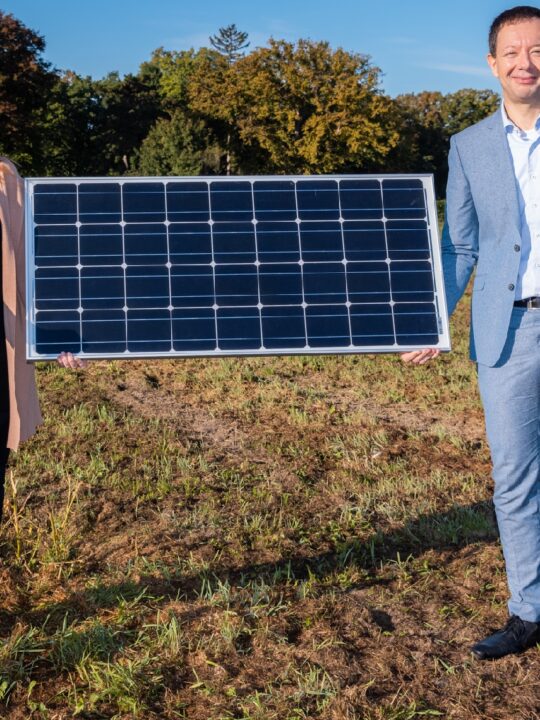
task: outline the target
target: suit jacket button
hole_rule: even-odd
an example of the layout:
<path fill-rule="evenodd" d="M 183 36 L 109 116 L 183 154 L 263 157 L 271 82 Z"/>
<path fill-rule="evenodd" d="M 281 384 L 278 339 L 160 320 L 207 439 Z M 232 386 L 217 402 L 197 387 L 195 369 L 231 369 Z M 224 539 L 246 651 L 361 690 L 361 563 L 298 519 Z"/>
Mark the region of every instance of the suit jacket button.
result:
<path fill-rule="evenodd" d="M 515 244 L 514 246 L 514 250 L 517 252 L 521 251 L 519 250 L 521 249 L 519 244 Z"/>
<path fill-rule="evenodd" d="M 511 283 L 508 285 L 508 289 L 511 291 L 515 290 L 515 285 Z"/>

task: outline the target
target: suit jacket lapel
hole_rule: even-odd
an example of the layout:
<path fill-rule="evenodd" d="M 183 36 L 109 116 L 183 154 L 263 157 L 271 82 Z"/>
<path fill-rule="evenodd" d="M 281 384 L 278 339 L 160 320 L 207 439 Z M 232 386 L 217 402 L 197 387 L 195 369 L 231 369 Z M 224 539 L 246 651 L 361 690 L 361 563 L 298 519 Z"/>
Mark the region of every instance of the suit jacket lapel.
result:
<path fill-rule="evenodd" d="M 492 195 L 492 202 L 496 202 L 499 207 L 506 207 L 509 217 L 514 218 L 517 228 L 521 227 L 517 181 L 515 175 L 512 157 L 507 138 L 501 111 L 499 110 L 489 118 L 487 125 L 490 131 L 487 136 L 489 144 L 487 159 L 490 170 L 490 174 L 493 178 Z"/>

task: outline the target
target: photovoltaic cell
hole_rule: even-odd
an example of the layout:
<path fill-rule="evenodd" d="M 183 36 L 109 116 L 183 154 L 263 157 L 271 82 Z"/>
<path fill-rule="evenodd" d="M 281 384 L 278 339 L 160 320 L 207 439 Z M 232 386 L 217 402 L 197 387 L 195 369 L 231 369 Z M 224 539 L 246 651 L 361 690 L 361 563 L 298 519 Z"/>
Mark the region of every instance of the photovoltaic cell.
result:
<path fill-rule="evenodd" d="M 126 357 L 186 355 L 337 353 L 395 351 L 427 347 L 450 348 L 439 252 L 433 186 L 431 176 L 350 176 L 218 178 L 88 178 L 27 180 L 27 259 L 28 359 L 51 359 L 63 350 L 91 357 Z"/>

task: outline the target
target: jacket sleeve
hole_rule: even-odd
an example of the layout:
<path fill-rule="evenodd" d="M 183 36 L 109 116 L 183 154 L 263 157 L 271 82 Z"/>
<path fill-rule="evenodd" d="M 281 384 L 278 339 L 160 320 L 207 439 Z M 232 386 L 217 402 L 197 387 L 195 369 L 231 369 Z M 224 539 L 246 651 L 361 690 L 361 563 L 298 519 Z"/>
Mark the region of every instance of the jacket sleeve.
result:
<path fill-rule="evenodd" d="M 442 258 L 446 295 L 449 315 L 453 312 L 465 290 L 478 258 L 478 219 L 469 183 L 463 168 L 455 138 L 451 138 L 449 157 L 449 173 L 448 178 L 445 221 L 442 236 Z"/>

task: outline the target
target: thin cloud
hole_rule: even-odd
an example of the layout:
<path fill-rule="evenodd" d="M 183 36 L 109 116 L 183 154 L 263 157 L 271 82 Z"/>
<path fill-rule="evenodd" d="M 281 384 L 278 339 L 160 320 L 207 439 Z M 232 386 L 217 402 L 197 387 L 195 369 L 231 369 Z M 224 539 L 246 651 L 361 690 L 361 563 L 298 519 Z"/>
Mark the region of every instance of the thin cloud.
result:
<path fill-rule="evenodd" d="M 388 37 L 385 39 L 385 43 L 391 45 L 399 45 L 412 46 L 418 43 L 418 39 L 408 36 L 395 36 L 391 37 Z"/>
<path fill-rule="evenodd" d="M 187 35 L 167 38 L 164 39 L 162 45 L 166 49 L 179 49 L 186 50 L 192 48 L 197 48 L 209 44 L 209 36 L 215 32 L 210 32 L 208 33 L 195 33 Z"/>
<path fill-rule="evenodd" d="M 433 70 L 437 70 L 459 74 L 469 75 L 473 76 L 490 77 L 491 73 L 489 69 L 480 66 L 463 64 L 440 63 L 442 64 L 435 64 L 423 65 L 419 66 L 422 67 Z"/>
<path fill-rule="evenodd" d="M 166 49 L 186 50 L 190 48 L 210 47 L 210 36 L 218 34 L 219 27 L 205 33 L 194 33 L 182 36 L 166 38 L 162 44 Z M 270 33 L 253 32 L 254 33 L 248 33 L 249 51 L 257 47 L 266 46 L 272 34 Z"/>

